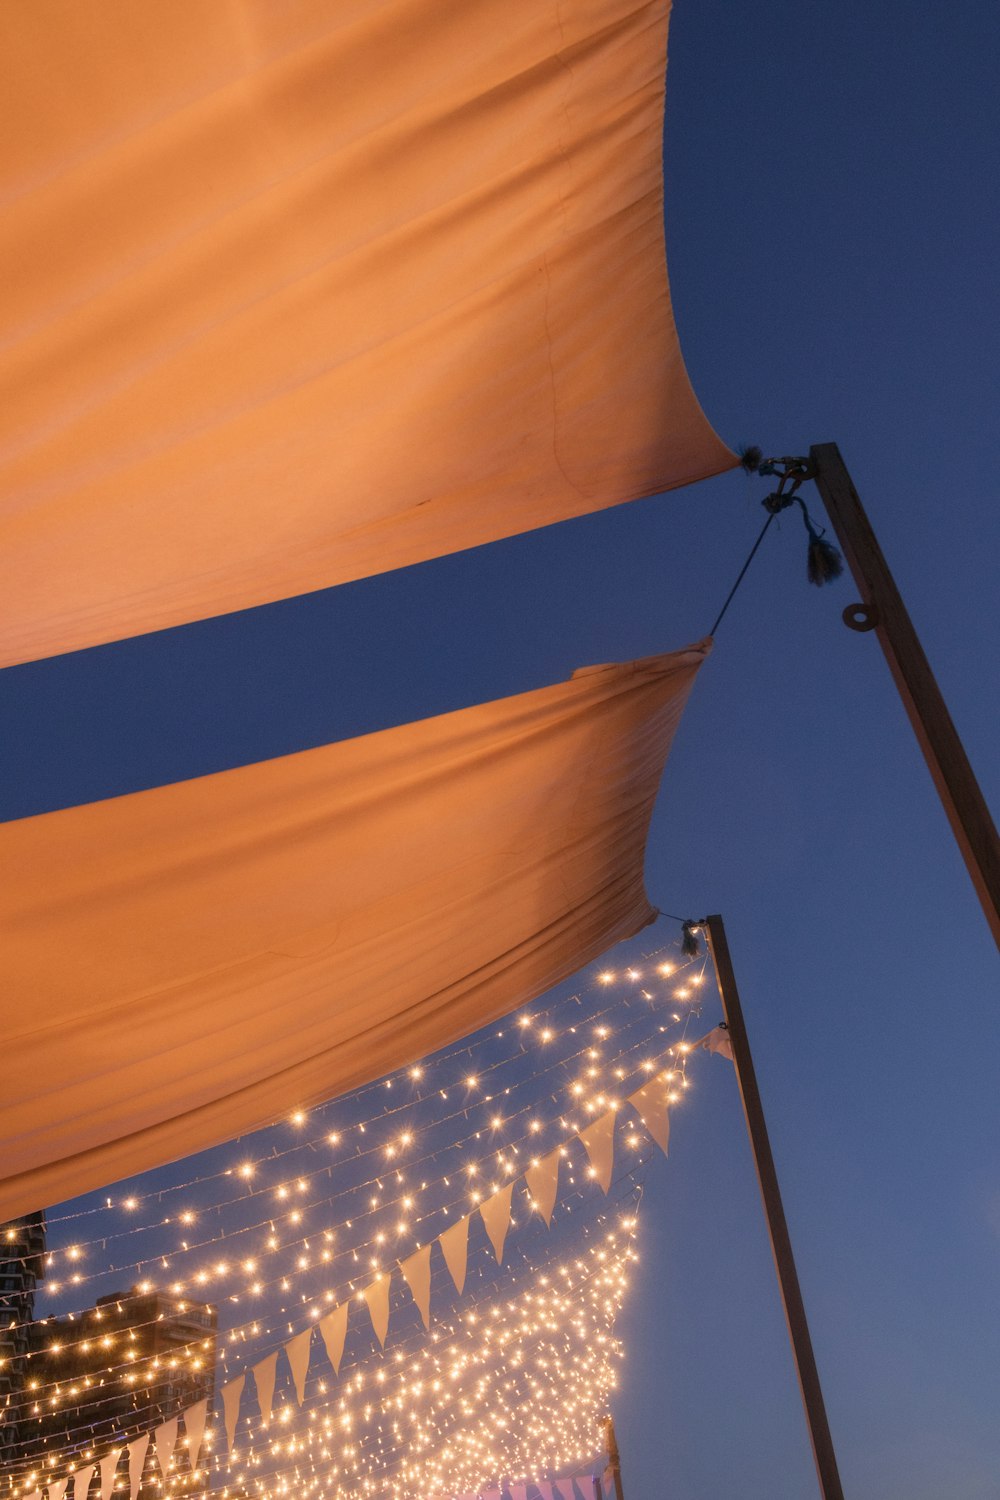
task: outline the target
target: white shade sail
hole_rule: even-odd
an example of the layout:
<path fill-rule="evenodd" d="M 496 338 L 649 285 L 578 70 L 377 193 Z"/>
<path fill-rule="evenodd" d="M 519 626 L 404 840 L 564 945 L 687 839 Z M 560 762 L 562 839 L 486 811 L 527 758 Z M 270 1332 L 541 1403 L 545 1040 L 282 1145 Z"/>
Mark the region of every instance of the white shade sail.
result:
<path fill-rule="evenodd" d="M 231 0 L 49 1 L 1 7 L 0 195 L 0 665 L 33 659 L 255 605 L 381 572 L 703 478 L 736 462 L 703 417 L 683 367 L 671 311 L 664 256 L 661 148 L 668 0 Z"/>
<path fill-rule="evenodd" d="M 0 826 L 0 912 L 4 928 L 4 1084 L 0 1096 L 0 1220 L 216 1143 L 413 1061 L 529 1000 L 653 919 L 642 881 L 645 837 L 662 769 L 685 700 L 709 643 L 670 655 L 584 670 L 562 684 L 274 760 Z"/>

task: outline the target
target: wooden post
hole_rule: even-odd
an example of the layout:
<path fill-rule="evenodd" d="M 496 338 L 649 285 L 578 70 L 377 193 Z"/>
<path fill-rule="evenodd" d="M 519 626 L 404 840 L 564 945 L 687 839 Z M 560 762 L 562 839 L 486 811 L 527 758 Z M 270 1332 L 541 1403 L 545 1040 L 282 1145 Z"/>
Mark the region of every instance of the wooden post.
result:
<path fill-rule="evenodd" d="M 789 1236 L 722 917 L 714 914 L 704 921 L 730 1039 L 740 1095 L 758 1179 L 783 1306 L 820 1487 L 822 1500 L 843 1500 L 843 1494 Z"/>
<path fill-rule="evenodd" d="M 990 813 L 913 626 L 836 444 L 814 445 L 810 450 L 816 484 L 843 552 L 862 596 L 862 607 L 850 606 L 844 613 L 845 622 L 859 630 L 874 628 L 997 944 L 1000 946 L 1000 845 Z"/>
<path fill-rule="evenodd" d="M 611 1470 L 615 1489 L 615 1500 L 624 1500 L 620 1464 L 620 1456 L 615 1433 L 613 1418 L 609 1415 L 605 1420 L 606 1443 L 608 1455 L 609 1466 Z"/>

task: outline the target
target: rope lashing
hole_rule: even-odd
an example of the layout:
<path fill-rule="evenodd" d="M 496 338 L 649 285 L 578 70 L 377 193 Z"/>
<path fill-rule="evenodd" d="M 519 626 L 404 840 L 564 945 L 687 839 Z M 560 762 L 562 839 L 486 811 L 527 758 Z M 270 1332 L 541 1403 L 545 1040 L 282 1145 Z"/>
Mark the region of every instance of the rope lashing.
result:
<path fill-rule="evenodd" d="M 799 505 L 808 536 L 807 575 L 810 583 L 819 586 L 832 582 L 843 574 L 844 563 L 840 551 L 830 542 L 825 539 L 825 528 L 815 525 L 803 498 L 797 492 L 804 481 L 813 477 L 812 465 L 808 459 L 789 457 L 767 459 L 759 458 L 760 449 L 748 449 L 741 460 L 745 468 L 756 459 L 756 472 L 766 477 L 778 477 L 778 487 L 761 502 L 771 519 L 795 503 Z"/>

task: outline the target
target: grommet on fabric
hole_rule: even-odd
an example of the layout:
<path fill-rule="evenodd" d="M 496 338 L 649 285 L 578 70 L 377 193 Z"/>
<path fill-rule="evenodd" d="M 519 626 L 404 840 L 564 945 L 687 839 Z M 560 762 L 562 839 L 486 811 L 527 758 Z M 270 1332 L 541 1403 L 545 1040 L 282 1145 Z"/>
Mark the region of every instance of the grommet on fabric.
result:
<path fill-rule="evenodd" d="M 860 602 L 847 606 L 842 613 L 842 617 L 845 624 L 851 629 L 858 632 L 867 632 L 875 628 L 879 624 L 878 612 L 874 605 Z"/>

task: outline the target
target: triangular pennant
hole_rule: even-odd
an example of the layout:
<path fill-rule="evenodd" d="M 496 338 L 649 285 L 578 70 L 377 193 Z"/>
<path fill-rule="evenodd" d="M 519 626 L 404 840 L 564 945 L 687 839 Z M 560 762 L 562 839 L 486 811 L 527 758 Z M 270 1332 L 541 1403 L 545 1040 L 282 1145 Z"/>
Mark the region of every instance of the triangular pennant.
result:
<path fill-rule="evenodd" d="M 48 1487 L 49 1495 L 49 1500 L 62 1500 L 66 1492 L 66 1487 L 69 1482 L 69 1475 L 65 1473 L 61 1479 L 54 1479 Z"/>
<path fill-rule="evenodd" d="M 262 1422 L 265 1427 L 269 1424 L 272 1410 L 277 1360 L 277 1350 L 251 1366 L 256 1387 Z"/>
<path fill-rule="evenodd" d="M 555 1482 L 555 1488 L 562 1500 L 575 1500 L 575 1493 L 572 1478 L 565 1478 Z"/>
<path fill-rule="evenodd" d="M 285 1344 L 285 1351 L 291 1371 L 298 1403 L 301 1407 L 304 1400 L 305 1383 L 308 1371 L 310 1352 L 311 1327 L 307 1327 Z"/>
<path fill-rule="evenodd" d="M 347 1329 L 349 1304 L 345 1303 L 336 1307 L 318 1323 L 330 1362 L 338 1375 L 343 1353 Z"/>
<path fill-rule="evenodd" d="M 369 1309 L 374 1329 L 381 1345 L 384 1347 L 388 1327 L 390 1275 L 384 1272 L 362 1292 Z"/>
<path fill-rule="evenodd" d="M 192 1473 L 197 1470 L 199 1457 L 207 1419 L 208 1400 L 205 1398 L 183 1412 L 189 1464 Z"/>
<path fill-rule="evenodd" d="M 613 1168 L 613 1156 L 614 1132 L 616 1117 L 613 1109 L 579 1132 L 579 1136 L 585 1147 L 597 1180 L 606 1194 L 610 1190 Z"/>
<path fill-rule="evenodd" d="M 482 1500 L 501 1500 L 501 1490 L 496 1487 L 490 1487 L 482 1489 Z"/>
<path fill-rule="evenodd" d="M 429 1242 L 400 1263 L 400 1268 L 420 1312 L 425 1329 L 429 1329 L 429 1324 L 431 1273 L 430 1265 L 431 1247 Z"/>
<path fill-rule="evenodd" d="M 509 1486 L 511 1500 L 527 1500 L 527 1484 L 513 1484 Z"/>
<path fill-rule="evenodd" d="M 110 1500 L 113 1491 L 119 1459 L 124 1449 L 120 1446 L 108 1451 L 100 1460 L 100 1490 L 101 1500 Z"/>
<path fill-rule="evenodd" d="M 127 1448 L 130 1486 L 130 1500 L 136 1500 L 142 1477 L 149 1441 L 149 1434 L 146 1433 L 129 1443 Z M 50 1491 L 50 1500 L 54 1499 Z"/>
<path fill-rule="evenodd" d="M 233 1450 L 241 1400 L 247 1375 L 244 1372 L 232 1381 L 224 1385 L 221 1389 L 227 1444 L 231 1455 Z"/>
<path fill-rule="evenodd" d="M 178 1417 L 173 1417 L 154 1430 L 154 1441 L 156 1454 L 160 1469 L 162 1481 L 165 1487 L 169 1469 L 170 1461 L 173 1455 L 178 1432 Z"/>
<path fill-rule="evenodd" d="M 635 1109 L 648 1133 L 666 1155 L 668 1151 L 670 1128 L 668 1097 L 670 1091 L 671 1073 L 662 1073 L 629 1096 L 629 1102 Z"/>
<path fill-rule="evenodd" d="M 438 1240 L 449 1271 L 460 1295 L 464 1290 L 467 1262 L 469 1215 L 466 1215 L 439 1235 Z"/>
<path fill-rule="evenodd" d="M 701 1038 L 691 1044 L 692 1050 L 701 1048 L 709 1052 L 717 1054 L 734 1061 L 731 1037 L 726 1023 L 722 1022 Z"/>
<path fill-rule="evenodd" d="M 97 1468 L 91 1463 L 77 1470 L 72 1474 L 73 1486 L 73 1500 L 87 1500 L 90 1485 Z"/>
<path fill-rule="evenodd" d="M 509 1183 L 480 1204 L 480 1212 L 498 1262 L 502 1264 L 504 1240 L 509 1226 L 513 1183 Z"/>
<path fill-rule="evenodd" d="M 552 1214 L 557 1194 L 560 1153 L 560 1148 L 556 1148 L 529 1168 L 525 1173 L 525 1180 L 535 1206 L 543 1218 L 548 1227 L 551 1223 Z M 512 1500 L 519 1500 L 515 1495 Z"/>
<path fill-rule="evenodd" d="M 549 1481 L 539 1480 L 537 1485 L 543 1500 L 554 1500 L 553 1486 Z"/>

